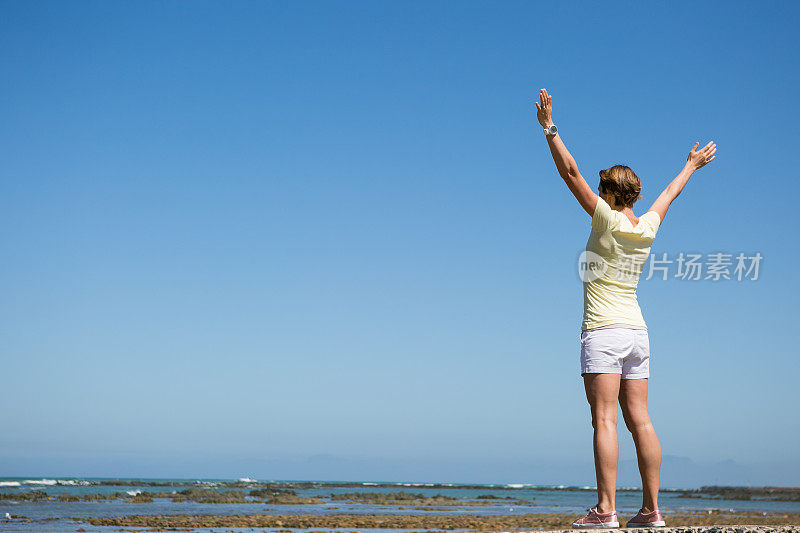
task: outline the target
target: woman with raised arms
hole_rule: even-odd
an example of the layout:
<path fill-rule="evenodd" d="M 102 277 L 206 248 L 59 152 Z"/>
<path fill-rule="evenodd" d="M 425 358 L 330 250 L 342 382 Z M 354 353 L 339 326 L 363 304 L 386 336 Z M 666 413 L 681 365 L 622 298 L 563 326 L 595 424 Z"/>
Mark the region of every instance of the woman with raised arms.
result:
<path fill-rule="evenodd" d="M 690 150 L 684 168 L 664 190 L 645 214 L 638 218 L 631 209 L 640 196 L 641 183 L 635 172 L 627 166 L 616 165 L 599 172 L 600 180 L 597 194 L 590 188 L 564 144 L 552 119 L 552 98 L 543 88 L 536 104 L 537 114 L 558 172 L 582 208 L 591 218 L 591 230 L 586 247 L 585 264 L 592 265 L 583 274 L 584 311 L 581 331 L 581 372 L 591 413 L 598 502 L 586 515 L 573 523 L 573 528 L 602 528 L 619 527 L 615 506 L 615 494 L 618 457 L 617 424 L 617 403 L 621 407 L 625 423 L 634 440 L 643 487 L 643 502 L 639 513 L 627 523 L 627 527 L 656 527 L 666 525 L 658 509 L 661 448 L 648 412 L 647 395 L 649 372 L 649 344 L 648 331 L 637 300 L 637 284 L 652 243 L 670 205 L 684 188 L 694 172 L 715 158 L 716 146 L 712 141 L 698 151 L 699 142 Z"/>

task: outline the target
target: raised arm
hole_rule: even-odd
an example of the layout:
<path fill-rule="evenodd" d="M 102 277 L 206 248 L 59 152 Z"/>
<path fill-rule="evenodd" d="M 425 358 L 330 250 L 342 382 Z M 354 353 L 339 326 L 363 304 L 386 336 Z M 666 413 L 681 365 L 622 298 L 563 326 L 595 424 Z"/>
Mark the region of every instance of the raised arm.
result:
<path fill-rule="evenodd" d="M 572 193 L 589 216 L 593 216 L 599 197 L 594 193 L 580 173 L 575 161 L 561 140 L 560 136 L 557 132 L 555 135 L 546 135 L 547 141 L 558 172 Z M 551 97 L 544 88 L 540 90 L 540 101 L 536 103 L 537 113 L 537 118 L 542 127 L 546 128 L 552 125 L 552 106 Z"/>
<path fill-rule="evenodd" d="M 648 210 L 657 212 L 662 223 L 666 215 L 668 208 L 675 199 L 682 191 L 692 175 L 696 170 L 702 167 L 715 158 L 716 146 L 712 141 L 698 151 L 699 142 L 696 142 L 688 155 L 686 164 L 682 170 L 664 190 Z"/>

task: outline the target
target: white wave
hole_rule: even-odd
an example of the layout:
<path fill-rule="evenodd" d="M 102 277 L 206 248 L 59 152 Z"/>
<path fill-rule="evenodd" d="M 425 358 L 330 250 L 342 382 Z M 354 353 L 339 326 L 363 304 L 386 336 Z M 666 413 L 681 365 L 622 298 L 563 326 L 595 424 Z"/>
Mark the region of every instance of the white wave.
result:
<path fill-rule="evenodd" d="M 53 479 L 43 479 L 39 480 L 24 480 L 23 483 L 28 484 L 39 485 L 43 485 L 50 486 L 55 485 L 59 482 L 58 481 Z"/>
<path fill-rule="evenodd" d="M 373 486 L 378 484 L 374 482 L 373 482 L 363 482 L 362 485 L 368 486 L 366 485 Z"/>
<path fill-rule="evenodd" d="M 239 480 L 237 481 L 248 483 L 252 483 L 256 482 L 256 480 L 248 477 L 243 477 L 245 478 L 239 478 Z"/>
<path fill-rule="evenodd" d="M 0 481 L 0 487 L 17 487 L 21 486 L 20 482 L 14 481 Z"/>
<path fill-rule="evenodd" d="M 139 490 L 129 490 L 131 491 L 126 491 L 127 494 L 131 496 L 135 496 L 139 494 L 143 491 Z"/>
<path fill-rule="evenodd" d="M 506 484 L 506 487 L 511 488 L 522 488 L 526 485 L 524 484 Z"/>
<path fill-rule="evenodd" d="M 84 486 L 92 484 L 88 481 L 80 479 L 66 479 L 64 480 L 56 480 L 58 485 L 78 486 Z"/>

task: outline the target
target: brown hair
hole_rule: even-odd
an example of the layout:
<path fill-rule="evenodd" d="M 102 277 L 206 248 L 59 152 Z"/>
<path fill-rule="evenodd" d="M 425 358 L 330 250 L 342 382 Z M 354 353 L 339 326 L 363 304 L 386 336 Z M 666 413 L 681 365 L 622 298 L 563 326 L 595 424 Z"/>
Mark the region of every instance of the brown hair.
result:
<path fill-rule="evenodd" d="M 624 207 L 632 207 L 635 202 L 641 197 L 641 183 L 639 178 L 631 168 L 623 165 L 616 165 L 604 170 L 599 171 L 600 179 L 600 186 L 603 192 L 612 194 L 615 199 L 616 203 Z"/>

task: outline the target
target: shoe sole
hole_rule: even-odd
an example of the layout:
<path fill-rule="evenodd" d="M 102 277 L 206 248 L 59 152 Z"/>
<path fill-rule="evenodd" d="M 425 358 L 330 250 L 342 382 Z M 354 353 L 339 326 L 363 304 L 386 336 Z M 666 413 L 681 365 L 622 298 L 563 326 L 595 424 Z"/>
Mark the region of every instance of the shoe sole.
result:
<path fill-rule="evenodd" d="M 638 523 L 630 523 L 626 524 L 626 528 L 636 528 L 659 527 L 665 527 L 666 525 L 665 521 L 654 521 L 656 522 Z"/>
<path fill-rule="evenodd" d="M 619 528 L 619 522 L 608 522 L 610 523 L 596 524 L 573 524 L 572 527 L 574 529 L 602 529 Z"/>

